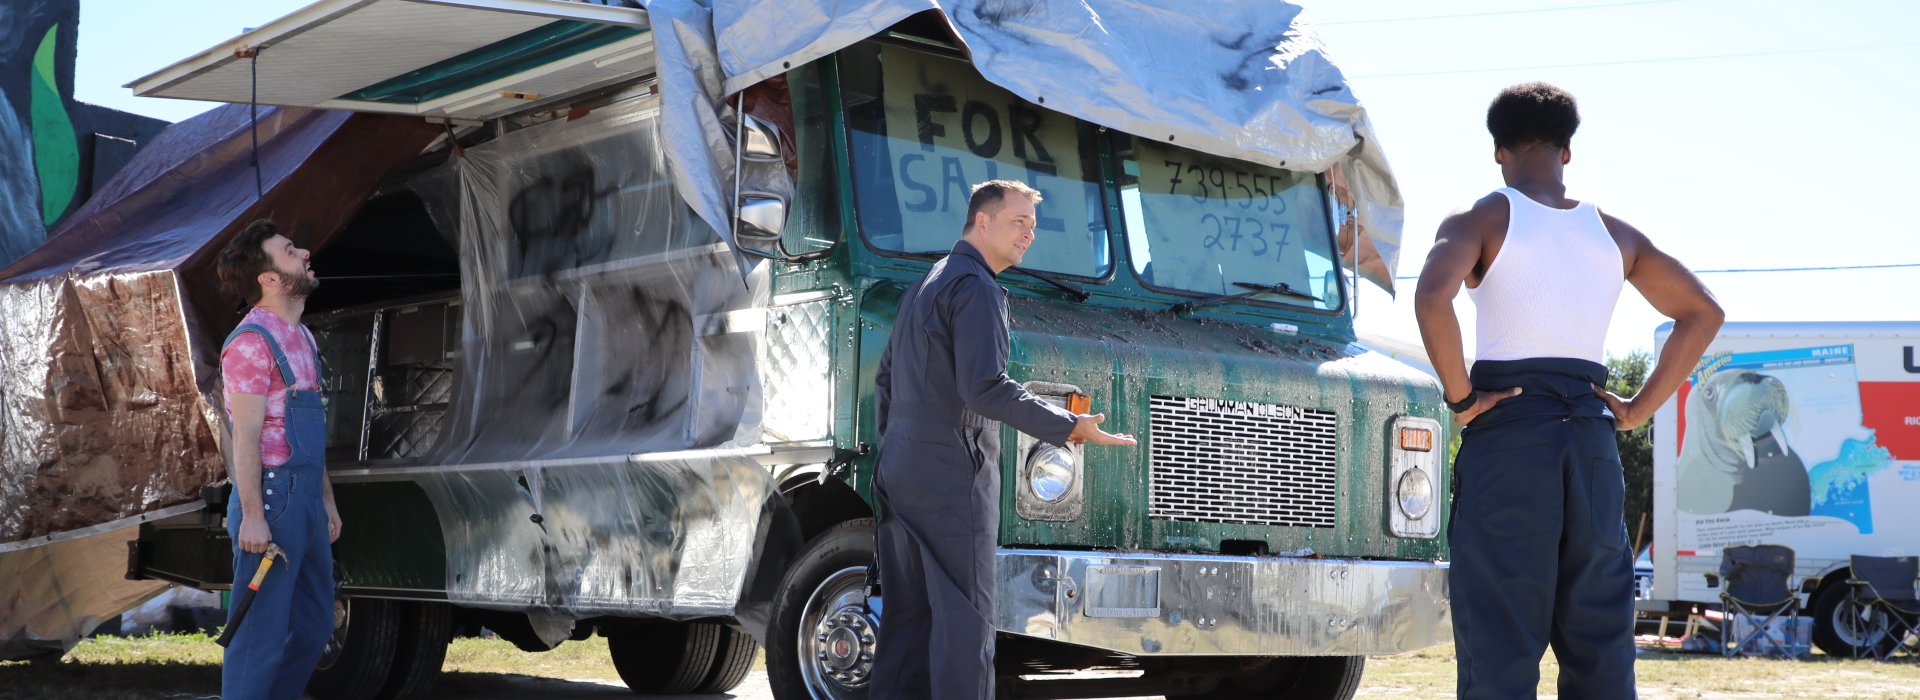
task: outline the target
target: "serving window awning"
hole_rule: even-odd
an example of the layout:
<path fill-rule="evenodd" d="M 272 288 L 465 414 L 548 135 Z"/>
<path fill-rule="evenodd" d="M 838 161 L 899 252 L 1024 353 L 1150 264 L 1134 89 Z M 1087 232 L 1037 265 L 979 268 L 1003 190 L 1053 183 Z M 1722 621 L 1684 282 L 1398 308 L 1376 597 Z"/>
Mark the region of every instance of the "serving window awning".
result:
<path fill-rule="evenodd" d="M 550 0 L 323 0 L 128 84 L 140 96 L 267 104 L 460 119 L 483 120 L 562 101 L 576 95 L 616 84 L 653 71 L 653 39 L 644 10 Z"/>

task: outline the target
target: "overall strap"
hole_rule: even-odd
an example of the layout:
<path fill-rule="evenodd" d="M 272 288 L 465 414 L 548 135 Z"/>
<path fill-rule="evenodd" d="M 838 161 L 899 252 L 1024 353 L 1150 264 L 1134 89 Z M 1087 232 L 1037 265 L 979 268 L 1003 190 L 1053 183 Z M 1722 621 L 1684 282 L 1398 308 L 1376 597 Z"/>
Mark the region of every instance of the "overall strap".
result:
<path fill-rule="evenodd" d="M 256 333 L 266 341 L 282 376 L 283 383 L 289 391 L 293 390 L 296 384 L 296 378 L 291 366 L 281 348 L 267 329 L 263 326 L 256 324 L 243 324 L 236 328 L 223 343 L 223 350 L 243 333 L 252 332 Z"/>
<path fill-rule="evenodd" d="M 316 386 L 325 386 L 326 370 L 315 336 L 311 330 L 303 324 L 296 326 L 306 340 L 313 355 L 313 364 L 316 374 Z"/>

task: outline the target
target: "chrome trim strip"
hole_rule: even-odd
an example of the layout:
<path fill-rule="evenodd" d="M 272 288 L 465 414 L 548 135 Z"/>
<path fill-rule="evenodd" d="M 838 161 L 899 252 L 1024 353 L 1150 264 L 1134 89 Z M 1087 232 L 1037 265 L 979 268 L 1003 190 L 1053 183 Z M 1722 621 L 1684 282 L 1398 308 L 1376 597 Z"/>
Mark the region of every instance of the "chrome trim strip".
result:
<path fill-rule="evenodd" d="M 401 477 L 420 474 L 444 474 L 464 472 L 560 468 L 607 464 L 612 457 L 586 457 L 539 460 L 465 464 L 329 469 L 327 474 L 337 482 L 397 480 Z M 745 447 L 700 449 L 630 454 L 625 460 L 633 464 L 744 457 L 757 457 L 773 452 L 767 445 L 755 445 Z"/>
<path fill-rule="evenodd" d="M 1192 555 L 1133 554 L 1005 549 L 996 552 L 998 590 L 995 623 L 1000 631 L 1137 655 L 1376 655 L 1401 653 L 1452 641 L 1446 562 L 1395 561 Z M 1081 600 L 1089 567 L 1156 567 L 1160 570 L 1158 612 L 1150 617 L 1089 617 Z"/>

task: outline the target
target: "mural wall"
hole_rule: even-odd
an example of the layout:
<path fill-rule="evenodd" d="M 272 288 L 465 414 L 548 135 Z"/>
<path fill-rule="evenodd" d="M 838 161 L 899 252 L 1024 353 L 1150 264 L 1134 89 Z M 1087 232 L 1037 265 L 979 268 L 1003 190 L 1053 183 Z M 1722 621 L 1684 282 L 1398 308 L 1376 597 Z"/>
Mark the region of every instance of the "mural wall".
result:
<path fill-rule="evenodd" d="M 72 100 L 79 17 L 79 0 L 8 0 L 0 3 L 0 269 L 36 246 L 70 213 L 75 210 L 130 159 L 135 152 L 168 124 L 162 121 Z"/>

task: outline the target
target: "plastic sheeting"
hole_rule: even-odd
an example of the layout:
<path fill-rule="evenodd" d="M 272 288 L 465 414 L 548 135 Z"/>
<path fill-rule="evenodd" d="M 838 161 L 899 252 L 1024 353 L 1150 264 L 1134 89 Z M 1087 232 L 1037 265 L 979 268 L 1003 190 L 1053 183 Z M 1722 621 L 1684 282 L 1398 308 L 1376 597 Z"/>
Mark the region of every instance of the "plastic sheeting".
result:
<path fill-rule="evenodd" d="M 577 119 L 550 121 L 505 134 L 450 160 L 457 179 L 431 173 L 415 183 L 442 221 L 457 222 L 462 268 L 462 331 L 452 400 L 424 466 L 406 469 L 432 500 L 446 540 L 448 600 L 464 605 L 547 611 L 555 620 L 599 614 L 641 614 L 686 617 L 737 614 L 752 627 L 755 599 L 736 610 L 761 556 L 773 556 L 772 573 L 798 544 L 767 534 L 787 512 L 768 474 L 751 455 L 762 431 L 758 352 L 768 298 L 767 268 L 761 264 L 742 285 L 729 246 L 676 195 L 662 143 L 656 100 L 645 96 L 603 107 Z M 431 191 L 457 182 L 455 196 Z"/>
<path fill-rule="evenodd" d="M 544 122 L 467 150 L 452 161 L 459 170 L 459 227 L 465 321 L 460 374 L 447 438 L 436 462 L 448 463 L 497 462 L 696 448 L 758 442 L 761 397 L 754 355 L 768 294 L 764 265 L 742 284 L 725 244 L 674 194 L 651 99 L 635 99 L 597 110 L 580 119 Z"/>
<path fill-rule="evenodd" d="M 61 541 L 45 546 L 0 553 L 0 660 L 61 654 L 112 617 L 166 590 L 169 584 L 154 580 L 128 581 L 125 576 L 127 546 L 138 528 L 121 528 L 99 534 Z"/>
<path fill-rule="evenodd" d="M 216 248 L 253 217 L 272 216 L 299 245 L 319 246 L 352 215 L 377 183 L 411 160 L 436 132 L 417 120 L 293 109 L 263 109 L 259 123 L 261 180 L 267 197 L 257 197 L 246 107 L 227 107 L 168 128 L 43 245 L 0 272 L 0 505 L 0 551 L 43 541 L 48 537 L 196 500 L 202 487 L 225 476 L 215 436 L 220 424 L 211 399 L 218 342 L 237 319 L 232 302 L 218 291 L 211 264 Z"/>
<path fill-rule="evenodd" d="M 1202 12 L 1185 0 L 1107 0 L 1100 2 L 1039 2 L 1032 0 L 794 0 L 778 3 L 714 0 L 714 34 L 728 94 L 872 36 L 920 11 L 940 12 L 984 77 L 1031 102 L 1113 129 L 1210 153 L 1298 171 L 1323 172 L 1343 164 L 1365 240 L 1356 252 L 1362 275 L 1391 292 L 1403 218 L 1403 203 L 1369 119 L 1298 7 L 1280 2 L 1208 3 Z"/>

